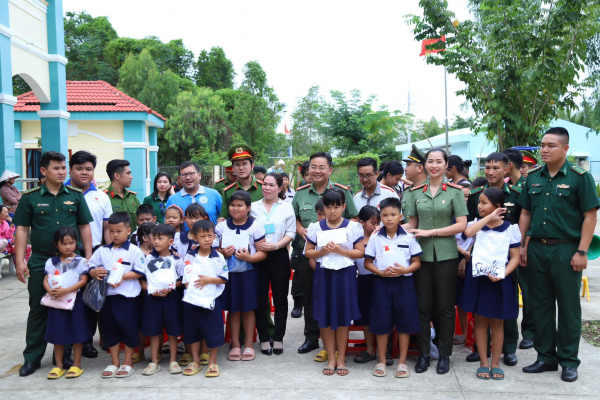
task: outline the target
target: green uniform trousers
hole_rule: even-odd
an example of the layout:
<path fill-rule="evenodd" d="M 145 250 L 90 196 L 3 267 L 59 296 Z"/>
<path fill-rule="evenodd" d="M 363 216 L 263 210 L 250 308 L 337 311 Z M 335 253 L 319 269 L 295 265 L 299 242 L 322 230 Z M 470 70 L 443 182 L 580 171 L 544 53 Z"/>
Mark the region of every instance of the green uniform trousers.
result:
<path fill-rule="evenodd" d="M 29 311 L 26 330 L 26 347 L 23 353 L 25 362 L 32 362 L 36 363 L 41 362 L 46 350 L 47 344 L 44 338 L 46 331 L 48 308 L 40 304 L 42 297 L 46 294 L 46 290 L 44 289 L 43 282 L 46 277 L 44 265 L 33 266 L 30 261 L 30 267 L 27 287 L 29 294 Z M 32 255 L 32 259 L 36 256 Z"/>
<path fill-rule="evenodd" d="M 458 271 L 458 258 L 448 260 L 429 262 L 421 261 L 421 267 L 413 275 L 417 296 L 421 329 L 417 336 L 419 350 L 421 355 L 429 355 L 431 338 L 430 324 L 434 318 L 439 339 L 438 346 L 440 356 L 452 356 L 455 325 L 455 304 L 456 282 Z"/>
<path fill-rule="evenodd" d="M 294 299 L 299 298 L 303 298 L 304 295 L 303 290 L 300 269 L 299 271 L 300 261 L 303 256 L 291 259 L 291 268 L 294 272 L 292 279 L 291 294 Z"/>
<path fill-rule="evenodd" d="M 320 335 L 320 331 L 318 323 L 312 316 L 312 308 L 313 280 L 314 272 L 309 264 L 309 259 L 301 256 L 299 267 L 300 273 L 300 277 L 304 294 L 303 302 L 304 302 L 304 318 L 305 322 L 304 333 L 306 341 L 317 342 Z"/>
<path fill-rule="evenodd" d="M 529 294 L 535 330 L 534 345 L 538 355 L 537 360 L 553 365 L 559 364 L 563 367 L 570 367 L 577 368 L 580 363 L 578 356 L 579 345 L 581 336 L 581 313 L 580 296 L 582 272 L 575 272 L 570 264 L 572 258 L 578 248 L 578 242 L 565 243 L 554 245 L 545 245 L 530 240 L 527 253 L 527 263 L 529 287 Z M 556 309 L 558 305 L 558 328 L 556 318 Z"/>
<path fill-rule="evenodd" d="M 534 338 L 534 328 L 535 326 L 533 321 L 531 300 L 529 294 L 529 287 L 528 268 L 517 266 L 518 274 L 518 282 L 522 292 L 522 299 L 523 305 L 522 310 L 521 333 L 522 337 L 533 340 Z"/>

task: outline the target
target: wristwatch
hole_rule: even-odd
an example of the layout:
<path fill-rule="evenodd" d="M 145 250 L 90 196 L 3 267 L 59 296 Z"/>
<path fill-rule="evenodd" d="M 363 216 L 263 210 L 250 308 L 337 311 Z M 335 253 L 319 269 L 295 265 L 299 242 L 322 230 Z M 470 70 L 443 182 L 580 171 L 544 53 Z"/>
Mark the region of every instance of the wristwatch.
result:
<path fill-rule="evenodd" d="M 589 253 L 587 251 L 579 250 L 577 250 L 577 254 L 578 252 L 581 256 L 585 256 Z"/>

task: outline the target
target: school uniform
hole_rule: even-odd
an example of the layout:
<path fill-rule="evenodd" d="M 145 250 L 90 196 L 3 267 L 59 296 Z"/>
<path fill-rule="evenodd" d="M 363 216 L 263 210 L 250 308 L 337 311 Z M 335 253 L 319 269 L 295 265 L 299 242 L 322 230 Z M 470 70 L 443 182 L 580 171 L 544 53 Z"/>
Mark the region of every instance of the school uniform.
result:
<path fill-rule="evenodd" d="M 183 334 L 181 299 L 180 295 L 175 288 L 169 292 L 165 297 L 158 297 L 146 292 L 142 295 L 143 299 L 140 326 L 140 332 L 147 336 L 157 336 L 163 333 L 163 327 L 168 336 L 179 336 Z M 151 274 L 161 269 L 172 269 L 177 281 L 181 281 L 183 273 L 183 262 L 182 258 L 173 254 L 166 257 L 161 257 L 156 251 L 152 251 L 145 259 L 145 272 L 146 280 L 151 279 Z"/>
<path fill-rule="evenodd" d="M 463 233 L 459 233 L 455 235 L 457 246 L 464 250 L 468 251 L 472 244 L 473 244 L 474 238 L 469 238 L 463 235 Z M 465 279 L 465 277 L 457 277 L 456 284 L 455 306 L 458 306 L 460 301 Z M 459 264 L 464 258 L 460 252 L 459 253 L 458 258 Z M 469 267 L 467 266 L 465 270 Z"/>
<path fill-rule="evenodd" d="M 506 320 L 515 319 L 518 317 L 519 307 L 518 300 L 515 295 L 515 291 L 518 290 L 510 276 L 497 282 L 492 282 L 488 276 L 481 276 L 473 277 L 472 266 L 472 261 L 466 267 L 465 280 L 459 305 L 464 311 L 477 314 L 483 317 Z M 518 225 L 512 225 L 507 221 L 503 221 L 502 225 L 492 228 L 485 226 L 475 235 L 474 256 L 477 249 L 477 240 L 485 235 L 502 233 L 502 234 L 510 237 L 510 244 L 506 251 L 507 255 L 506 262 L 507 264 L 510 248 L 521 247 L 521 236 Z M 469 226 L 477 221 L 473 221 L 468 224 Z"/>
<path fill-rule="evenodd" d="M 215 298 L 212 305 L 212 309 L 196 305 L 189 295 L 187 296 L 189 289 L 185 289 L 185 293 L 182 301 L 183 307 L 183 326 L 184 342 L 186 345 L 195 343 L 204 340 L 209 348 L 216 348 L 222 346 L 224 342 L 223 315 L 222 317 L 223 308 L 221 299 L 227 284 L 216 284 Z M 227 282 L 229 278 L 227 264 L 223 255 L 217 252 L 213 249 L 209 256 L 202 256 L 198 254 L 198 250 L 194 249 L 189 252 L 186 258 L 191 263 L 186 263 L 184 267 L 183 278 L 183 284 L 193 285 L 197 278 L 193 272 L 193 263 L 201 263 L 208 264 L 213 270 L 215 275 Z"/>
<path fill-rule="evenodd" d="M 373 284 L 375 275 L 364 268 L 364 258 L 355 259 L 358 268 L 357 287 L 357 292 L 359 308 L 361 317 L 353 322 L 353 325 L 358 326 L 368 326 L 370 322 L 371 308 L 373 292 Z"/>
<path fill-rule="evenodd" d="M 318 323 L 320 328 L 328 328 L 335 330 L 339 327 L 346 327 L 351 325 L 353 320 L 358 320 L 361 316 L 358 302 L 357 285 L 357 267 L 355 263 L 350 266 L 336 270 L 321 267 L 324 257 L 317 258 L 313 284 L 313 305 L 312 316 Z M 359 223 L 344 219 L 338 229 L 346 228 L 348 241 L 339 245 L 344 249 L 352 250 L 355 244 L 364 239 L 362 227 Z M 322 220 L 309 225 L 307 232 L 307 241 L 315 245 L 315 250 L 319 250 L 323 247 L 317 245 L 317 236 L 319 232 L 332 229 L 327 224 L 326 220 Z"/>
<path fill-rule="evenodd" d="M 108 284 L 106 301 L 99 315 L 99 326 L 107 345 L 111 347 L 123 342 L 126 346 L 134 348 L 139 346 L 138 330 L 140 317 L 140 297 L 141 287 L 138 279 L 124 280 L 116 289 Z M 113 248 L 113 244 L 103 246 L 95 252 L 89 262 L 90 270 L 101 266 L 108 270 L 121 258 L 125 273 L 134 272 L 141 277 L 145 276 L 145 255 L 140 248 L 127 241 L 117 248 Z"/>
<path fill-rule="evenodd" d="M 373 293 L 369 329 L 372 333 L 380 335 L 391 333 L 395 325 L 397 333 L 416 334 L 421 330 L 416 290 L 412 273 L 395 277 L 383 277 L 375 275 L 373 286 Z M 386 232 L 386 228 L 382 228 L 377 235 L 372 235 L 365 251 L 365 258 L 371 258 L 377 267 L 378 261 L 377 257 L 388 252 L 398 253 L 397 263 L 407 268 L 411 265 L 411 257 L 418 257 L 423 253 L 418 242 L 404 231 L 400 225 L 396 234 L 392 239 Z"/>
<path fill-rule="evenodd" d="M 80 288 L 77 293 L 74 305 L 72 310 L 65 310 L 48 307 L 48 312 L 46 330 L 44 341 L 57 345 L 66 345 L 82 343 L 92 338 L 94 333 L 92 326 L 91 310 L 84 303 L 82 297 L 82 291 Z M 79 282 L 81 276 L 87 274 L 88 270 L 88 265 L 86 259 L 78 255 L 70 263 L 66 264 L 62 263 L 59 256 L 48 259 L 45 266 L 45 274 L 52 277 L 58 269 L 63 281 L 63 288 L 71 287 Z"/>
<path fill-rule="evenodd" d="M 221 299 L 223 309 L 230 312 L 247 312 L 257 309 L 258 305 L 258 300 L 259 272 L 257 268 L 252 268 L 243 272 L 232 272 L 232 268 L 240 262 L 234 255 L 226 259 L 229 272 L 229 280 L 222 294 Z M 249 243 L 248 248 L 250 256 L 256 253 L 255 242 L 262 241 L 265 237 L 265 230 L 263 225 L 259 223 L 252 217 L 248 217 L 248 220 L 242 225 L 235 225 L 231 218 L 218 224 L 215 229 L 215 233 L 222 239 L 224 235 L 235 234 L 249 236 Z"/>

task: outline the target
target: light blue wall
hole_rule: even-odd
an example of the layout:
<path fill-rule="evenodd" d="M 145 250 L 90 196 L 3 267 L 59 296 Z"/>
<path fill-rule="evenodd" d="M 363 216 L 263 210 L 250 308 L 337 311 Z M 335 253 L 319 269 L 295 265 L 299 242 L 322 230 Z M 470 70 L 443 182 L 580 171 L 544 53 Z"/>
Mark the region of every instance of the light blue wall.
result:
<path fill-rule="evenodd" d="M 15 149 L 15 164 L 16 162 L 15 172 L 19 174 L 23 178 L 25 178 L 25 174 L 23 172 L 23 152 L 22 148 L 18 148 L 20 149 Z M 22 140 L 21 121 L 14 121 L 14 142 L 21 142 Z M 24 190 L 22 183 L 16 183 L 15 185 L 19 190 Z"/>
<path fill-rule="evenodd" d="M 14 126 L 14 108 L 12 104 L 0 104 L 0 171 L 8 170 L 15 171 L 16 165 L 15 153 Z M 0 93 L 6 95 L 13 96 L 12 85 L 11 45 L 9 36 L 0 35 Z M 8 10 L 8 0 L 0 0 L 0 24 L 9 27 Z"/>
<path fill-rule="evenodd" d="M 130 167 L 132 171 L 133 179 L 132 185 L 129 189 L 137 193 L 140 200 L 147 196 L 146 185 L 147 170 L 146 155 L 146 148 L 141 145 L 146 142 L 146 130 L 144 121 L 123 121 L 124 131 L 124 147 L 129 143 L 138 143 L 140 147 L 138 148 L 130 148 L 126 147 L 124 150 L 124 158 L 131 163 Z"/>
<path fill-rule="evenodd" d="M 155 177 L 158 172 L 157 151 L 149 151 L 149 158 L 150 174 L 149 174 L 151 181 Z M 157 146 L 157 127 L 148 127 L 149 137 L 149 146 Z M 153 180 L 150 185 L 153 189 Z"/>

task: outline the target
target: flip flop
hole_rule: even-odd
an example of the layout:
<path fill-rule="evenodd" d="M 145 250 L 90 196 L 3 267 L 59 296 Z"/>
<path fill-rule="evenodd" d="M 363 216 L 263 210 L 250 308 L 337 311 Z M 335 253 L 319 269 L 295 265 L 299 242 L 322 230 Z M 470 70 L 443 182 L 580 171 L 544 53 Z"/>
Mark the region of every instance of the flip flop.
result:
<path fill-rule="evenodd" d="M 337 370 L 337 375 L 342 376 L 348 376 L 349 372 L 348 368 L 346 367 L 338 367 Z M 345 373 L 339 373 L 341 372 L 347 372 Z"/>
<path fill-rule="evenodd" d="M 490 378 L 493 380 L 503 380 L 505 376 L 504 373 L 504 371 L 500 368 L 493 368 L 491 369 Z M 503 375 L 500 377 L 494 377 L 494 374 Z"/>
<path fill-rule="evenodd" d="M 125 365 L 121 365 L 115 376 L 115 378 L 126 378 L 130 376 L 135 372 L 135 368 L 131 366 Z M 118 372 L 125 372 L 125 374 L 123 374 L 119 375 Z"/>
<path fill-rule="evenodd" d="M 113 365 L 109 365 L 109 366 L 105 368 L 102 374 L 101 373 L 102 378 L 107 379 L 113 378 L 115 377 L 117 372 L 118 372 L 118 367 Z M 108 372 L 111 374 L 109 375 L 104 375 L 104 372 Z"/>
<path fill-rule="evenodd" d="M 381 363 L 377 363 L 372 373 L 374 376 L 379 377 L 383 377 L 387 376 L 387 369 L 385 364 Z M 377 373 L 377 371 L 381 371 L 383 373 Z"/>
<path fill-rule="evenodd" d="M 210 364 L 205 376 L 210 378 L 215 377 L 219 377 L 220 375 L 220 370 L 218 365 L 216 364 Z"/>
<path fill-rule="evenodd" d="M 172 362 L 171 362 L 169 366 L 169 372 L 172 374 L 178 374 L 183 372 L 182 368 L 179 365 L 176 361 Z"/>
<path fill-rule="evenodd" d="M 74 366 L 72 366 L 68 371 L 66 377 L 66 379 L 76 378 L 80 376 L 84 373 L 84 370 Z M 73 375 L 68 375 L 71 374 Z"/>
<path fill-rule="evenodd" d="M 333 376 L 333 375 L 335 371 L 335 367 L 329 366 L 325 366 L 323 370 L 323 374 L 327 376 Z"/>
<path fill-rule="evenodd" d="M 186 366 L 190 364 L 193 361 L 192 358 L 191 354 L 187 353 L 184 353 L 178 361 L 178 364 L 181 366 Z"/>
<path fill-rule="evenodd" d="M 135 364 L 145 360 L 146 359 L 144 354 L 142 353 L 134 353 L 133 357 L 132 358 L 132 363 Z"/>
<path fill-rule="evenodd" d="M 377 355 L 372 355 L 366 351 L 362 351 L 362 352 L 354 357 L 354 362 L 357 363 L 365 363 L 370 362 L 377 359 Z"/>
<path fill-rule="evenodd" d="M 47 378 L 52 380 L 61 378 L 67 372 L 66 370 L 56 367 L 52 369 L 47 376 Z M 54 376 L 51 375 L 54 374 Z"/>
<path fill-rule="evenodd" d="M 200 361 L 199 364 L 202 365 L 208 365 L 209 363 L 210 355 L 207 353 L 201 353 L 199 359 L 200 357 Z"/>
<path fill-rule="evenodd" d="M 149 363 L 149 365 L 143 370 L 142 374 L 146 376 L 150 376 L 155 374 L 159 372 L 162 368 L 158 365 L 154 363 Z"/>
<path fill-rule="evenodd" d="M 328 354 L 326 350 L 322 350 L 317 354 L 315 355 L 314 360 L 316 362 L 324 362 L 328 361 Z"/>
<path fill-rule="evenodd" d="M 187 365 L 187 366 L 183 372 L 183 375 L 188 376 L 192 376 L 196 374 L 201 371 L 202 367 L 197 364 L 198 363 L 191 362 L 191 363 Z M 186 371 L 190 371 L 191 372 L 186 372 Z"/>
<path fill-rule="evenodd" d="M 253 348 L 247 347 L 244 350 L 242 357 L 242 361 L 251 361 L 255 359 L 255 353 Z"/>
<path fill-rule="evenodd" d="M 229 361 L 240 361 L 241 359 L 241 350 L 239 347 L 235 347 L 231 349 L 227 357 Z"/>
<path fill-rule="evenodd" d="M 394 376 L 397 378 L 407 378 L 410 376 L 410 372 L 406 364 L 399 364 L 396 371 Z M 401 374 L 399 373 L 403 372 L 406 374 Z"/>
<path fill-rule="evenodd" d="M 477 369 L 476 375 L 478 379 L 487 380 L 491 379 L 490 378 L 490 371 L 488 367 L 481 367 Z M 481 374 L 488 374 L 488 377 L 478 375 Z"/>
<path fill-rule="evenodd" d="M 466 340 L 466 336 L 464 335 L 458 335 L 454 337 L 453 341 L 453 345 L 459 345 L 464 344 Z"/>

